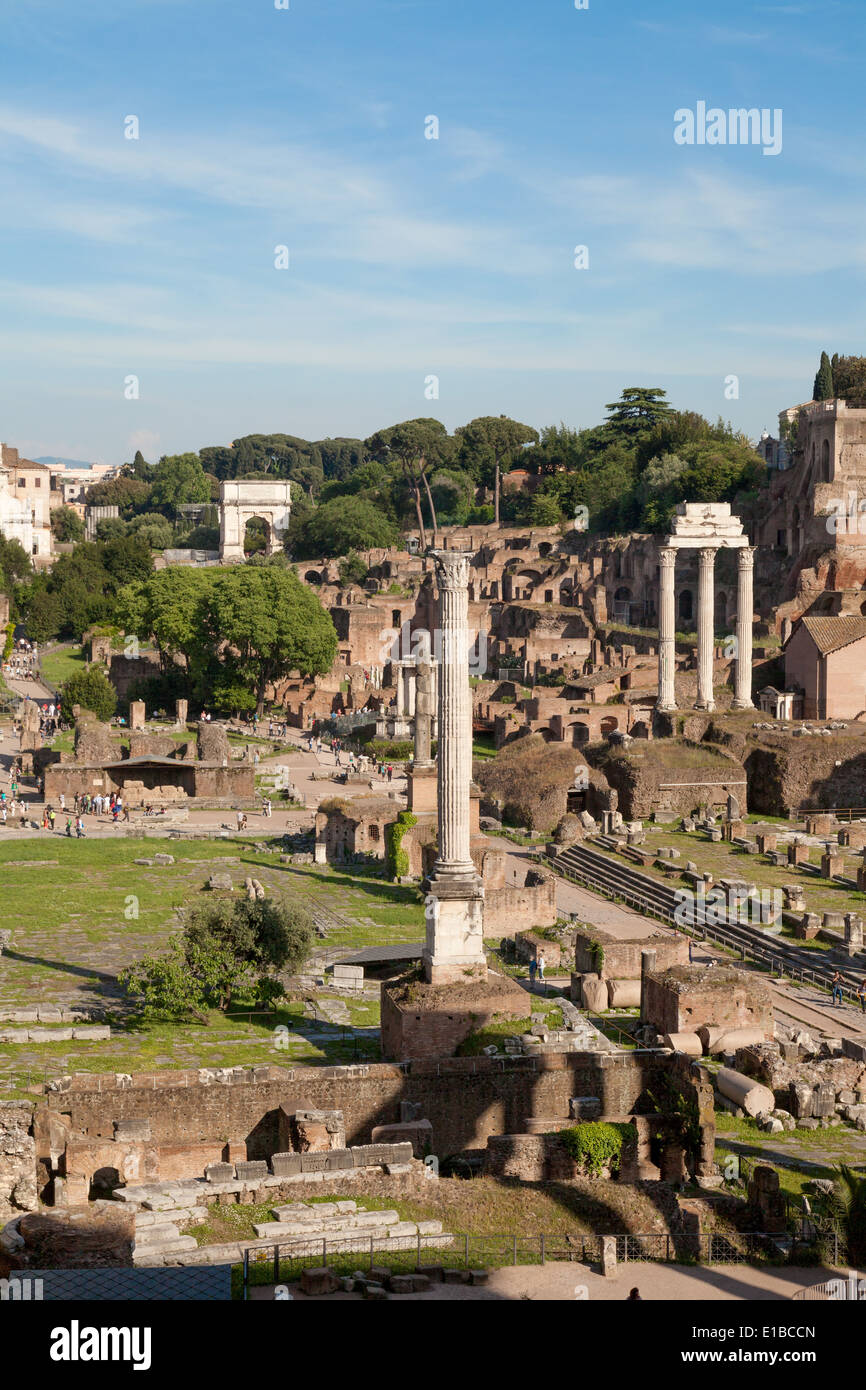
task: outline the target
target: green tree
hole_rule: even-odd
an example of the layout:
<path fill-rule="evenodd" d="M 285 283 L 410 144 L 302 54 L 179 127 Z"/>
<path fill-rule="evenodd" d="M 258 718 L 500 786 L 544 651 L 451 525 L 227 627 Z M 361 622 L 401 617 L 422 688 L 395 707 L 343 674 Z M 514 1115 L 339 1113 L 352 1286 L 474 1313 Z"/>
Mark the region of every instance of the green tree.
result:
<path fill-rule="evenodd" d="M 131 514 L 135 510 L 144 508 L 148 504 L 151 489 L 149 483 L 137 478 L 121 474 L 113 478 L 104 480 L 91 486 L 88 490 L 85 500 L 90 505 L 108 506 L 117 505 L 121 510 Z"/>
<path fill-rule="evenodd" d="M 368 567 L 366 563 L 356 551 L 350 551 L 339 563 L 338 567 L 341 585 L 345 587 L 352 585 L 362 585 L 367 577 Z"/>
<path fill-rule="evenodd" d="M 618 401 L 606 404 L 605 409 L 610 413 L 603 429 L 618 437 L 633 439 L 647 431 L 671 414 L 672 408 L 666 398 L 666 392 L 661 388 L 625 388 Z"/>
<path fill-rule="evenodd" d="M 26 609 L 24 613 L 26 628 L 29 638 L 34 641 L 43 644 L 57 637 L 60 630 L 62 615 L 60 603 L 56 596 L 46 588 L 34 586 L 28 597 Z"/>
<path fill-rule="evenodd" d="M 813 401 L 833 399 L 834 393 L 834 386 L 833 371 L 828 354 L 824 351 L 821 355 L 819 368 L 816 374 L 813 386 Z"/>
<path fill-rule="evenodd" d="M 52 511 L 50 517 L 51 530 L 56 540 L 61 543 L 74 543 L 84 539 L 84 524 L 79 514 L 72 507 L 64 506 Z"/>
<path fill-rule="evenodd" d="M 151 504 L 157 508 L 162 508 L 175 514 L 181 504 L 208 503 L 211 499 L 211 488 L 198 455 L 192 452 L 171 456 L 163 456 L 154 469 L 150 495 Z"/>
<path fill-rule="evenodd" d="M 397 533 L 393 523 L 369 501 L 360 497 L 342 497 L 323 504 L 310 513 L 297 548 L 306 557 L 337 556 L 348 555 L 350 551 L 363 551 L 376 548 L 387 548 L 396 543 Z"/>
<path fill-rule="evenodd" d="M 866 1178 L 852 1170 L 848 1165 L 839 1164 L 831 1206 L 831 1210 L 838 1223 L 844 1243 L 847 1263 L 853 1268 L 862 1268 L 866 1263 Z"/>
<path fill-rule="evenodd" d="M 422 508 L 422 488 L 427 497 L 432 527 L 437 529 L 437 518 L 429 481 L 430 472 L 448 463 L 453 456 L 454 443 L 443 424 L 434 418 L 425 417 L 406 421 L 378 432 L 366 442 L 374 459 L 380 462 L 396 461 L 413 498 L 420 535 L 422 549 L 427 548 L 427 537 Z"/>
<path fill-rule="evenodd" d="M 455 431 L 458 462 L 479 483 L 494 490 L 494 515 L 497 526 L 500 519 L 500 492 L 501 474 L 518 459 L 527 444 L 538 442 L 538 432 L 533 428 L 503 415 L 495 417 L 478 417 Z"/>
<path fill-rule="evenodd" d="M 267 686 L 296 670 L 306 677 L 329 672 L 337 653 L 337 637 L 331 618 L 314 594 L 302 584 L 293 570 L 266 565 L 245 565 L 217 572 L 205 600 L 205 627 L 213 650 L 228 642 L 232 661 L 255 695 L 258 712 L 262 713 Z"/>
<path fill-rule="evenodd" d="M 4 593 L 11 594 L 14 584 L 32 576 L 33 572 L 30 559 L 25 550 L 17 540 L 10 540 L 0 531 L 0 587 Z"/>
<path fill-rule="evenodd" d="M 61 689 L 61 708 L 64 720 L 72 722 L 74 705 L 90 710 L 103 722 L 108 721 L 114 713 L 117 701 L 116 692 L 101 668 L 95 665 L 90 665 L 82 671 L 77 672 L 64 683 Z"/>
<path fill-rule="evenodd" d="M 313 932 L 312 918 L 301 905 L 279 903 L 271 899 L 252 902 L 245 899 L 223 899 L 188 912 L 183 932 L 170 938 L 168 954 L 161 956 L 146 956 L 120 974 L 120 983 L 128 995 L 137 1000 L 145 1017 L 182 1018 L 189 1016 L 208 1024 L 210 1008 L 226 1012 L 239 995 L 270 1006 L 285 993 L 278 974 L 297 971 L 307 956 Z"/>

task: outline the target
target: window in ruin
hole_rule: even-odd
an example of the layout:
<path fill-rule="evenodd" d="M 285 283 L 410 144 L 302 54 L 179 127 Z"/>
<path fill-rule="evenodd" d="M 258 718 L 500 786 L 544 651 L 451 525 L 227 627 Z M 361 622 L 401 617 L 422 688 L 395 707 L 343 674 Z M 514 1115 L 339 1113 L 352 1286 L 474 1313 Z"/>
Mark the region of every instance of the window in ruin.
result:
<path fill-rule="evenodd" d="M 679 615 L 682 620 L 691 621 L 693 614 L 693 597 L 690 590 L 686 589 L 681 591 L 679 598 Z"/>

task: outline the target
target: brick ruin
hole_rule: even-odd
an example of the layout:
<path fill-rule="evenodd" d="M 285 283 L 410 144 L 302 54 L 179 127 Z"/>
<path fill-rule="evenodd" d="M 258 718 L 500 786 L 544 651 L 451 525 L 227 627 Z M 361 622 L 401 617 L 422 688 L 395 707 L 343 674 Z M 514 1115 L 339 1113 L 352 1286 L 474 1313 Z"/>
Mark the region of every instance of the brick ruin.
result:
<path fill-rule="evenodd" d="M 270 1065 L 214 1071 L 142 1073 L 129 1076 L 82 1074 L 50 1083 L 37 1102 L 8 1102 L 0 1106 L 0 1219 L 8 1220 L 43 1203 L 71 1208 L 125 1186 L 206 1179 L 249 1182 L 266 1177 L 302 1180 L 304 1173 L 341 1173 L 347 1168 L 377 1167 L 418 1158 L 420 1147 L 441 1157 L 485 1150 L 491 1137 L 524 1133 L 543 1124 L 554 1129 L 572 1121 L 574 1097 L 593 1098 L 598 1119 L 675 1112 L 674 1094 L 685 1094 L 701 1132 L 699 1150 L 693 1157 L 700 1173 L 712 1173 L 713 1125 L 712 1090 L 688 1058 L 657 1052 L 591 1054 L 576 1052 L 517 1058 L 446 1058 L 364 1066 L 291 1069 Z"/>

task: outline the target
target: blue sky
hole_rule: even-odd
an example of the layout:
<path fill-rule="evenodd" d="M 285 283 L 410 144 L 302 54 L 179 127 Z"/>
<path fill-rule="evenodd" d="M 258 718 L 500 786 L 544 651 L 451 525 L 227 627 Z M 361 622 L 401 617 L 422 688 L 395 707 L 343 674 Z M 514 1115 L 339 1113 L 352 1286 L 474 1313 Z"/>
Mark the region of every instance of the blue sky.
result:
<path fill-rule="evenodd" d="M 357 436 L 409 416 L 434 414 L 452 428 L 475 415 L 506 412 L 533 424 L 593 425 L 624 385 L 663 385 L 676 405 L 726 417 L 755 437 L 786 406 L 808 397 L 819 351 L 864 352 L 863 5 L 829 0 L 760 4 L 592 0 L 582 12 L 569 0 L 291 0 L 288 12 L 268 0 L 110 0 L 1 0 L 0 170 L 5 215 L 0 222 L 0 438 L 27 452 L 120 462 L 140 446 L 148 459 L 258 432 Z M 782 109 L 784 146 L 776 158 L 753 146 L 677 146 L 673 112 L 697 105 Z M 289 246 L 289 270 L 274 269 L 275 246 Z M 574 269 L 575 245 L 589 247 L 589 269 Z M 424 139 L 426 116 L 439 117 L 439 140 Z M 138 117 L 140 139 L 124 139 L 124 119 Z M 123 397 L 128 375 L 139 377 L 139 400 Z M 739 377 L 739 399 L 725 399 L 725 377 Z M 425 399 L 425 378 L 439 377 L 439 400 Z"/>

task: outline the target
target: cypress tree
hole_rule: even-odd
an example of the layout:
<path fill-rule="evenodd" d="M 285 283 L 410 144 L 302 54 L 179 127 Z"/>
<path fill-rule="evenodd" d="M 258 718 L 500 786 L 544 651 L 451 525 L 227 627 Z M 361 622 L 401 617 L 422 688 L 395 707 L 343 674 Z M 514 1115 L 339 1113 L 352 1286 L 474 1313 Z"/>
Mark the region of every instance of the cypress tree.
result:
<path fill-rule="evenodd" d="M 813 387 L 813 400 L 825 400 L 830 399 L 834 396 L 833 374 L 830 360 L 826 352 L 822 352 L 818 371 L 816 375 Z"/>

